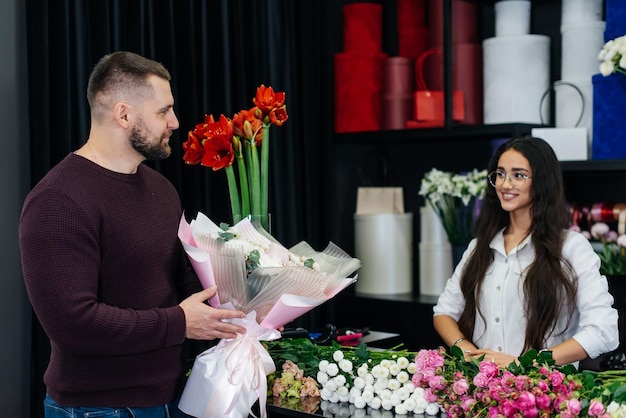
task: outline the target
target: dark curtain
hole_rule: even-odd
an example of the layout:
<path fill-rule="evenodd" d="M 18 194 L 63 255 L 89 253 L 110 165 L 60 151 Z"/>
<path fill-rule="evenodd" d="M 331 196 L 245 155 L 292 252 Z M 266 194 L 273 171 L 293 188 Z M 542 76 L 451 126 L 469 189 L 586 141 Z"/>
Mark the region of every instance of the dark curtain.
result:
<path fill-rule="evenodd" d="M 332 0 L 301 1 L 283 0 L 27 0 L 31 151 L 30 162 L 33 186 L 55 164 L 86 141 L 89 131 L 89 112 L 86 96 L 88 76 L 93 66 L 103 55 L 116 50 L 129 50 L 159 61 L 171 71 L 176 110 L 181 126 L 172 139 L 173 154 L 169 159 L 156 163 L 148 163 L 168 177 L 178 190 L 188 219 L 200 210 L 214 220 L 231 221 L 225 175 L 199 166 L 185 166 L 182 161 L 182 144 L 188 131 L 201 121 L 205 113 L 232 115 L 239 110 L 251 107 L 256 88 L 262 84 L 286 93 L 289 119 L 285 126 L 271 129 L 270 205 L 272 234 L 288 247 L 304 239 L 316 248 L 322 249 L 333 236 L 325 227 L 328 214 L 326 185 L 332 181 L 328 167 L 332 160 L 332 53 L 338 51 L 332 27 L 337 17 L 337 7 Z M 48 340 L 36 321 L 33 325 L 33 371 L 32 416 L 41 416 L 42 375 L 48 360 Z M 305 326 L 314 327 L 332 320 L 333 303 L 327 303 L 302 319 Z"/>

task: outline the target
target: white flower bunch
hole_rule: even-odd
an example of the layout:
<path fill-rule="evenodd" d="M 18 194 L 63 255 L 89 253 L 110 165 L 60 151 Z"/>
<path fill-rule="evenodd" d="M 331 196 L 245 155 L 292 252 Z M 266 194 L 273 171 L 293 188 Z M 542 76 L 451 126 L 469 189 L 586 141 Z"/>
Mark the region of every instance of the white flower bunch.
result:
<path fill-rule="evenodd" d="M 443 171 L 433 168 L 430 172 L 426 173 L 421 183 L 419 194 L 426 197 L 433 205 L 440 201 L 444 200 L 446 196 L 459 198 L 466 207 L 474 197 L 482 198 L 486 187 L 486 182 L 487 174 L 486 170 L 479 171 L 476 169 L 464 174 L 455 174 Z"/>
<path fill-rule="evenodd" d="M 620 72 L 626 75 L 626 35 L 622 36 L 606 42 L 603 48 L 598 55 L 598 59 L 602 61 L 599 68 L 602 75 L 606 77 L 615 72 Z"/>
<path fill-rule="evenodd" d="M 473 236 L 474 203 L 483 197 L 487 183 L 487 171 L 474 169 L 464 174 L 454 174 L 433 168 L 430 172 L 427 172 L 421 181 L 419 195 L 424 196 L 438 215 L 447 234 L 450 242 L 461 242 L 466 244 Z"/>
<path fill-rule="evenodd" d="M 619 402 L 612 401 L 607 407 L 606 411 L 608 415 L 609 414 L 611 418 L 626 418 L 626 405 L 618 403 Z"/>
<path fill-rule="evenodd" d="M 384 359 L 372 367 L 367 363 L 363 363 L 355 367 L 351 360 L 344 358 L 344 354 L 340 349 L 333 353 L 333 361 L 324 360 L 320 361 L 317 376 L 317 381 L 321 386 L 320 395 L 323 400 L 335 404 L 340 402 L 349 404 L 358 410 L 380 411 L 392 411 L 399 415 L 405 415 L 409 413 L 420 414 L 436 415 L 441 411 L 438 403 L 429 403 L 425 397 L 424 389 L 415 387 L 411 379 L 416 367 L 415 363 L 402 356 L 390 359 Z"/>

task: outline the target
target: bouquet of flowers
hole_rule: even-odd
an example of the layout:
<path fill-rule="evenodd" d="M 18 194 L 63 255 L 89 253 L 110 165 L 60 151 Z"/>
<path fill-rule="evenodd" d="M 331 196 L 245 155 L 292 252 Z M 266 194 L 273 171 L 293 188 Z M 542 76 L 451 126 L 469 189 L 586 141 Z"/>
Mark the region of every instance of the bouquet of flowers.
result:
<path fill-rule="evenodd" d="M 247 417 L 254 402 L 259 398 L 261 418 L 266 416 L 265 404 L 267 384 L 266 375 L 275 371 L 275 364 L 259 342 L 280 338 L 280 333 L 276 329 L 290 322 L 333 297 L 357 279 L 351 275 L 360 267 L 360 261 L 331 243 L 322 251 L 316 251 L 304 241 L 288 249 L 268 233 L 268 185 L 269 129 L 271 125 L 281 126 L 287 119 L 285 94 L 262 85 L 257 90 L 253 108 L 237 113 L 232 120 L 222 115 L 217 123 L 210 114 L 188 134 L 188 139 L 183 145 L 185 152 L 183 159 L 188 164 L 201 164 L 215 170 L 224 169 L 227 177 L 234 225 L 217 225 L 200 212 L 189 224 L 183 215 L 179 227 L 179 238 L 204 288 L 217 285 L 217 292 L 210 301 L 213 307 L 242 310 L 248 314 L 245 319 L 232 321 L 245 327 L 247 332 L 232 340 L 223 340 L 196 358 L 179 405 L 187 414 L 199 417 Z M 237 170 L 232 166 L 237 160 Z"/>
<path fill-rule="evenodd" d="M 387 350 L 369 350 L 364 343 L 356 347 L 341 346 L 336 342 L 329 346 L 319 346 L 306 339 L 284 339 L 264 343 L 276 364 L 288 364 L 289 370 L 297 370 L 296 375 L 312 378 L 319 390 L 315 395 L 321 398 L 321 404 L 349 404 L 359 410 L 393 411 L 401 416 L 408 413 L 436 415 L 440 410 L 438 403 L 426 401 L 424 389 L 416 388 L 412 381 L 412 377 L 415 372 L 415 353 L 397 347 Z M 280 375 L 269 375 L 272 389 L 271 394 L 274 398 L 305 397 L 305 393 L 292 392 L 292 385 L 285 384 L 284 373 Z M 287 382 L 292 382 L 291 376 L 287 375 Z"/>
<path fill-rule="evenodd" d="M 289 249 L 285 248 L 262 228 L 256 227 L 247 218 L 232 227 L 224 224 L 218 226 L 200 212 L 194 221 L 187 223 L 183 215 L 179 228 L 179 237 L 204 288 L 217 285 L 218 292 L 210 301 L 212 306 L 243 310 L 249 315 L 239 323 L 247 329 L 246 334 L 239 335 L 236 340 L 225 340 L 197 357 L 181 399 L 180 409 L 191 415 L 205 417 L 224 416 L 245 417 L 256 400 L 261 401 L 261 415 L 265 416 L 266 375 L 275 371 L 275 366 L 258 340 L 276 340 L 281 334 L 274 330 L 293 320 L 328 300 L 355 281 L 357 277 L 350 277 L 360 266 L 360 261 L 348 255 L 331 242 L 323 252 L 316 252 L 304 241 Z"/>
<path fill-rule="evenodd" d="M 301 366 L 304 377 L 315 374 L 323 402 L 338 403 L 343 402 L 368 411 L 392 411 L 399 415 L 414 414 L 438 415 L 442 410 L 448 417 L 550 417 L 598 417 L 605 418 L 626 416 L 626 369 L 600 372 L 586 371 L 579 372 L 572 366 L 555 366 L 551 352 L 530 350 L 506 368 L 499 368 L 493 363 L 483 359 L 466 361 L 459 347 L 420 350 L 416 353 L 392 350 L 369 350 L 363 344 L 357 348 L 335 345 L 322 348 L 309 348 L 310 342 L 305 340 L 280 340 L 267 343 L 268 352 L 277 363 L 289 361 Z M 317 369 L 310 366 L 317 362 Z"/>
<path fill-rule="evenodd" d="M 424 196 L 438 215 L 451 243 L 468 243 L 473 237 L 474 213 L 477 200 L 483 197 L 487 182 L 487 174 L 486 170 L 479 171 L 475 169 L 465 174 L 454 174 L 433 168 L 430 172 L 426 173 L 422 180 L 419 195 Z"/>
<path fill-rule="evenodd" d="M 270 139 L 269 130 L 272 125 L 282 126 L 288 118 L 286 109 L 284 92 L 274 92 L 273 88 L 260 85 L 252 102 L 256 105 L 248 110 L 242 110 L 230 119 L 221 114 L 217 123 L 212 115 L 206 115 L 203 123 L 197 124 L 194 130 L 188 132 L 188 139 L 183 145 L 184 152 L 183 159 L 187 164 L 195 165 L 199 164 L 217 170 L 224 169 L 227 177 L 233 220 L 233 225 L 249 215 L 254 221 L 258 222 L 267 230 L 269 229 L 268 204 Z M 236 159 L 237 174 L 233 166 Z"/>
<path fill-rule="evenodd" d="M 599 53 L 598 58 L 601 62 L 599 69 L 601 74 L 606 77 L 614 73 L 619 73 L 626 74 L 626 35 L 607 41 Z"/>
<path fill-rule="evenodd" d="M 453 346 L 448 353 L 442 348 L 438 350 L 421 350 L 416 359 L 416 372 L 413 377 L 413 382 L 426 390 L 427 399 L 437 402 L 450 417 L 501 416 L 506 417 L 517 416 L 600 417 L 604 418 L 626 416 L 626 370 L 598 372 L 586 371 L 579 372 L 571 365 L 559 367 L 554 365 L 551 352 L 531 350 L 521 356 L 507 368 L 501 369 L 493 362 L 473 360 L 467 363 L 460 348 Z"/>

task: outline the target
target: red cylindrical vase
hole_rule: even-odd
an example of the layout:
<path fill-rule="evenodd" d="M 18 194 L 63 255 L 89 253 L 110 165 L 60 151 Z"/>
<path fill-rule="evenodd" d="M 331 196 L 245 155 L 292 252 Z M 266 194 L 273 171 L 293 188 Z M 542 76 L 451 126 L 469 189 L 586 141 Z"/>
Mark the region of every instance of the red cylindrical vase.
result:
<path fill-rule="evenodd" d="M 371 54 L 382 51 L 382 4 L 368 3 L 363 2 L 347 4 L 343 6 L 343 22 L 344 44 L 344 52 Z"/>
<path fill-rule="evenodd" d="M 335 125 L 335 132 L 370 131 L 381 129 L 381 100 L 383 65 L 386 55 L 381 53 L 376 55 L 371 55 L 348 53 L 340 53 L 334 55 Z"/>

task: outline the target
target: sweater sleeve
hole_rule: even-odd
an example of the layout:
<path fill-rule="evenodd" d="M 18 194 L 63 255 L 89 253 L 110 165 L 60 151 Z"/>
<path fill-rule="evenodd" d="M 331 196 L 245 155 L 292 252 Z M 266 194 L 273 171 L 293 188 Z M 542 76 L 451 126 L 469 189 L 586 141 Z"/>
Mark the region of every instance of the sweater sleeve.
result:
<path fill-rule="evenodd" d="M 185 320 L 183 310 L 170 300 L 158 307 L 147 309 L 134 309 L 105 303 L 99 300 L 99 274 L 101 251 L 97 222 L 77 202 L 55 189 L 47 189 L 26 199 L 19 227 L 19 234 L 24 280 L 34 311 L 53 344 L 70 353 L 98 355 L 119 355 L 145 352 L 182 343 L 185 336 Z M 148 297 L 137 293 L 136 298 Z"/>

